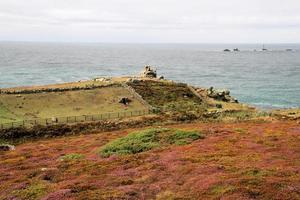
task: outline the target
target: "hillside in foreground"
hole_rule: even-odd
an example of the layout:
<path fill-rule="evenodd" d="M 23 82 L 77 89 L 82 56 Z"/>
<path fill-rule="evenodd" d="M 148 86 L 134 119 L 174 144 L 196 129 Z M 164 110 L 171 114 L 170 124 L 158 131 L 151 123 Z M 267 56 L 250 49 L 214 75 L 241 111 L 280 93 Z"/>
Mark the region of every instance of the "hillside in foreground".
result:
<path fill-rule="evenodd" d="M 94 134 L 41 140 L 34 142 L 29 142 L 19 145 L 15 151 L 0 154 L 0 199 L 221 199 L 300 199 L 300 126 L 295 122 L 271 122 L 213 123 L 197 123 L 172 125 L 167 127 L 178 130 L 192 130 L 203 134 L 204 138 L 186 143 L 163 145 L 134 154 L 114 155 L 105 158 L 99 154 L 99 149 L 108 143 L 124 137 L 129 133 L 143 130 L 145 129 L 128 129 L 111 132 L 101 132 Z"/>

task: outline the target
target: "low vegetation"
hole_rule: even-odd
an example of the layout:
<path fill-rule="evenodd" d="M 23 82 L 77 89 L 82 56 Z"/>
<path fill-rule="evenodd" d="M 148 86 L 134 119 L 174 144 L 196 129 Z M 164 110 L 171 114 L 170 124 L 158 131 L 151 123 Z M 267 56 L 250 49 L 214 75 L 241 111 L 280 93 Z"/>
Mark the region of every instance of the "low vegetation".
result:
<path fill-rule="evenodd" d="M 129 85 L 134 88 L 136 92 L 140 94 L 147 102 L 153 106 L 163 108 L 168 104 L 176 102 L 187 103 L 192 103 L 201 104 L 202 100 L 191 92 L 187 85 L 182 83 L 167 82 L 157 81 L 140 81 L 142 82 L 134 83 L 130 83 Z"/>
<path fill-rule="evenodd" d="M 70 153 L 72 154 L 67 154 L 63 156 L 62 156 L 58 159 L 61 161 L 68 161 L 77 160 L 85 158 L 85 156 L 81 154 L 75 153 Z"/>
<path fill-rule="evenodd" d="M 44 93 L 22 94 L 18 95 L 10 94 L 0 94 L 0 123 L 4 123 L 22 120 L 26 120 L 43 118 L 62 117 L 74 116 L 89 115 L 113 112 L 118 112 L 138 110 L 148 109 L 132 96 L 129 92 L 122 87 L 118 86 L 112 86 L 110 87 L 106 87 L 89 90 L 68 91 L 62 92 L 48 92 Z M 128 96 L 131 100 L 130 105 L 126 106 L 119 103 L 120 98 Z"/>
<path fill-rule="evenodd" d="M 104 157 L 108 157 L 114 154 L 120 155 L 133 154 L 144 152 L 152 149 L 164 147 L 173 144 L 178 145 L 182 145 L 191 143 L 191 142 L 199 139 L 203 139 L 205 137 L 201 133 L 194 131 L 186 131 L 173 129 L 161 128 L 159 129 L 150 129 L 142 131 L 130 133 L 125 137 L 117 139 L 107 144 L 99 150 L 100 154 Z"/>
<path fill-rule="evenodd" d="M 42 183 L 34 183 L 30 185 L 27 188 L 18 190 L 14 192 L 15 195 L 21 199 L 32 200 L 40 199 L 42 197 L 47 193 L 47 187 Z"/>
<path fill-rule="evenodd" d="M 166 128 L 154 128 L 145 130 L 121 129 L 111 132 L 100 132 L 93 134 L 54 138 L 28 142 L 18 145 L 14 151 L 0 152 L 0 200 L 13 199 L 28 200 L 43 199 L 58 199 L 62 200 L 75 199 L 197 199 L 300 199 L 300 181 L 299 165 L 300 161 L 299 153 L 300 147 L 299 132 L 300 128 L 296 121 L 251 122 L 203 123 L 195 123 L 171 125 Z M 109 146 L 106 156 L 121 152 L 121 156 L 111 156 L 107 158 L 99 155 L 97 149 L 100 153 Z M 205 140 L 200 140 L 203 138 L 201 133 L 205 133 Z"/>

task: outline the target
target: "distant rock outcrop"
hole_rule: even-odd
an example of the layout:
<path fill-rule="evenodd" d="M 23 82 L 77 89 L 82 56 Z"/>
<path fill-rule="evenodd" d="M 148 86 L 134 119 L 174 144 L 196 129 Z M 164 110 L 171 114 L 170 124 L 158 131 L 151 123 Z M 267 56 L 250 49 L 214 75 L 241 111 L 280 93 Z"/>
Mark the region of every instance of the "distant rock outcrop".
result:
<path fill-rule="evenodd" d="M 230 96 L 230 91 L 228 90 L 217 90 L 212 87 L 211 86 L 208 90 L 207 88 L 207 96 L 216 100 L 218 100 L 226 102 L 235 103 L 239 103 L 237 102 L 239 101 L 234 98 Z"/>

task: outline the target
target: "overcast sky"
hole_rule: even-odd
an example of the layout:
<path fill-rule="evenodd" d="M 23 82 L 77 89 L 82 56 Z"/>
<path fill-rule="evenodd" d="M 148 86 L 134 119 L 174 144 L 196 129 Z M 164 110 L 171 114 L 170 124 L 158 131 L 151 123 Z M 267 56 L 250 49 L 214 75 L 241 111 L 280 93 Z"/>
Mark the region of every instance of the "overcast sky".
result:
<path fill-rule="evenodd" d="M 300 43 L 300 0 L 175 0 L 0 0 L 0 41 L 55 41 L 78 42 L 160 42 L 168 43 L 172 42 L 181 43 Z"/>

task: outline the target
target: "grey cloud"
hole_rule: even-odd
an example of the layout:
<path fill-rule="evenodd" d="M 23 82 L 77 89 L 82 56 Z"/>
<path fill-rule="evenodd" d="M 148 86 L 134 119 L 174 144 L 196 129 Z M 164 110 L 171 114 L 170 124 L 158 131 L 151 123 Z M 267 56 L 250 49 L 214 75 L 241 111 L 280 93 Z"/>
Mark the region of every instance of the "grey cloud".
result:
<path fill-rule="evenodd" d="M 296 0 L 287 0 L 283 2 L 279 0 L 229 0 L 225 1 L 215 0 L 154 0 L 150 1 L 146 0 L 63 0 L 0 0 L 0 40 L 12 40 L 16 38 L 20 40 L 31 40 L 35 38 L 45 40 L 54 40 L 58 38 L 66 38 L 66 35 L 72 34 L 74 41 L 85 41 L 89 39 L 102 42 L 117 41 L 125 42 L 132 41 L 132 38 L 136 38 L 137 42 L 143 42 L 153 41 L 153 37 L 158 41 L 168 41 L 172 38 L 176 42 L 201 42 L 214 41 L 233 42 L 240 38 L 248 42 L 254 39 L 258 41 L 267 39 L 276 42 L 284 41 L 288 38 L 300 43 L 300 2 Z M 249 29 L 253 34 L 248 40 L 240 35 L 248 35 Z M 295 38 L 295 32 L 299 34 L 299 38 Z M 223 36 L 217 34 L 228 33 Z M 294 37 L 288 37 L 290 33 Z"/>

